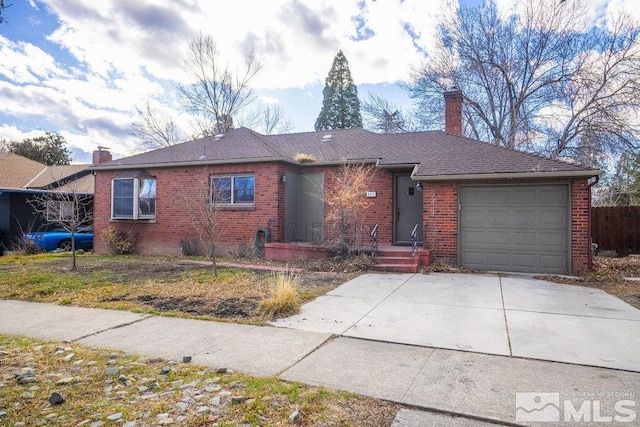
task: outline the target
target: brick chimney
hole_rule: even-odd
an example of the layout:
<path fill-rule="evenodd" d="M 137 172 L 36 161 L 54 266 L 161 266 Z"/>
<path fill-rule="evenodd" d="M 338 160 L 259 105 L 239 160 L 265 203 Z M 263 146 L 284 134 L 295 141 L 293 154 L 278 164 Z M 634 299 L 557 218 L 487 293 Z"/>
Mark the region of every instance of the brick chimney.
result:
<path fill-rule="evenodd" d="M 445 132 L 463 137 L 462 126 L 462 115 L 463 95 L 461 91 L 457 89 L 453 89 L 444 93 L 445 103 Z"/>
<path fill-rule="evenodd" d="M 103 163 L 110 162 L 112 159 L 112 155 L 110 152 L 107 147 L 97 146 L 97 150 L 93 151 L 93 157 L 92 164 L 95 165 Z"/>

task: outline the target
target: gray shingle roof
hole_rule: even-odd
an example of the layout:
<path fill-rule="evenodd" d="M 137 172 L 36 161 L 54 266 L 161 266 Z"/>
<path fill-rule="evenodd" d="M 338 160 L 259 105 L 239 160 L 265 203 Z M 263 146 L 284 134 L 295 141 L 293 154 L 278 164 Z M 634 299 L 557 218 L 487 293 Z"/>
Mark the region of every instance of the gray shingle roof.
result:
<path fill-rule="evenodd" d="M 337 163 L 346 160 L 377 160 L 380 166 L 406 165 L 410 167 L 416 165 L 414 175 L 423 179 L 463 179 L 478 176 L 484 177 L 533 174 L 563 176 L 579 175 L 583 176 L 596 175 L 601 171 L 566 162 L 550 159 L 537 155 L 505 148 L 439 131 L 432 131 L 390 134 L 376 134 L 360 128 L 355 129 L 273 135 L 262 135 L 245 128 L 226 132 L 223 138 L 207 137 L 94 166 L 91 169 L 127 169 L 135 167 L 151 167 L 174 166 L 185 164 L 206 164 L 276 160 L 292 162 L 296 154 L 307 154 L 313 156 L 317 162 Z"/>

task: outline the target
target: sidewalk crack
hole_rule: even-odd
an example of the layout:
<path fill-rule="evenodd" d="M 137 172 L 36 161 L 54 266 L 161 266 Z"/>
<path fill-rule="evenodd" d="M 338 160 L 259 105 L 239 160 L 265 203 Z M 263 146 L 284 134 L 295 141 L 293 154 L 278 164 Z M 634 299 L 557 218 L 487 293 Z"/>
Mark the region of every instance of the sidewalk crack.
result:
<path fill-rule="evenodd" d="M 74 343 L 86 338 L 100 334 L 104 332 L 132 325 L 148 319 L 154 316 L 152 315 L 148 315 L 139 319 L 126 323 L 119 324 L 108 328 L 93 332 L 70 341 L 70 343 Z"/>
<path fill-rule="evenodd" d="M 510 337 L 510 333 L 509 329 L 507 316 L 505 302 L 503 289 L 502 276 L 498 273 L 498 277 L 500 285 L 501 297 L 503 313 L 506 331 L 508 343 L 509 352 L 509 356 L 513 356 L 511 339 Z"/>

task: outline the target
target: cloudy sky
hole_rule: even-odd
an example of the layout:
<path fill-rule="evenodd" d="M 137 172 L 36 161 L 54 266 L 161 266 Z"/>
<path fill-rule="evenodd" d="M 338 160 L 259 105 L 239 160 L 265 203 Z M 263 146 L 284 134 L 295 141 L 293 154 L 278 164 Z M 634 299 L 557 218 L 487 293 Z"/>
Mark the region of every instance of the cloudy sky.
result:
<path fill-rule="evenodd" d="M 278 104 L 294 126 L 293 132 L 311 131 L 321 106 L 324 81 L 337 50 L 343 49 L 362 99 L 370 92 L 384 96 L 401 105 L 409 105 L 408 98 L 394 83 L 409 78 L 411 67 L 417 65 L 431 46 L 434 30 L 444 13 L 453 13 L 460 4 L 477 5 L 481 0 L 193 0 L 6 0 L 5 23 L 0 26 L 0 139 L 17 140 L 41 134 L 43 130 L 56 131 L 65 137 L 74 153 L 74 162 L 90 162 L 90 152 L 98 145 L 110 147 L 116 158 L 129 155 L 141 150 L 129 133 L 130 125 L 135 118 L 134 107 L 149 98 L 159 99 L 168 108 L 177 107 L 172 88 L 177 83 L 189 83 L 181 65 L 188 42 L 202 34 L 213 35 L 223 56 L 233 61 L 252 47 L 263 67 L 252 83 L 262 104 Z M 620 8 L 640 16 L 640 2 L 636 0 L 585 0 L 596 19 Z M 191 129 L 185 116 L 180 119 L 186 133 Z M 513 4 L 513 0 L 499 0 L 498 4 L 506 8 Z"/>

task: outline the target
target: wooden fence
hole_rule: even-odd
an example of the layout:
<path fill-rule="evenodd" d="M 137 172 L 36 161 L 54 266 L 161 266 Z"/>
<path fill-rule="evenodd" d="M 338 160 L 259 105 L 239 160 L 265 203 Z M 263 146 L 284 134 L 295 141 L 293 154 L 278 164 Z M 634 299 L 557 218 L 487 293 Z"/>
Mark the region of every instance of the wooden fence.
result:
<path fill-rule="evenodd" d="M 596 207 L 592 208 L 591 229 L 592 241 L 598 244 L 598 250 L 616 250 L 619 256 L 625 256 L 631 253 L 636 254 L 640 254 L 640 206 L 625 206 L 623 207 Z"/>

